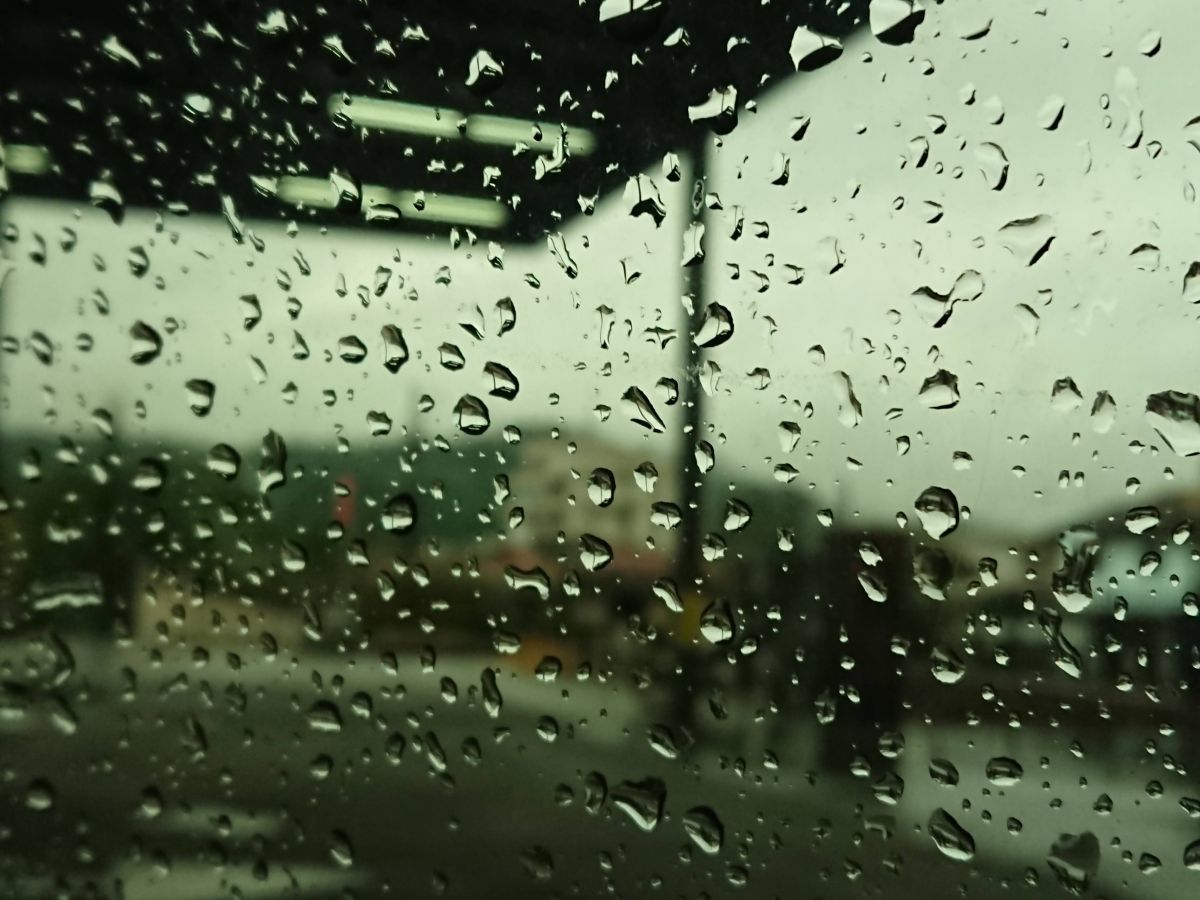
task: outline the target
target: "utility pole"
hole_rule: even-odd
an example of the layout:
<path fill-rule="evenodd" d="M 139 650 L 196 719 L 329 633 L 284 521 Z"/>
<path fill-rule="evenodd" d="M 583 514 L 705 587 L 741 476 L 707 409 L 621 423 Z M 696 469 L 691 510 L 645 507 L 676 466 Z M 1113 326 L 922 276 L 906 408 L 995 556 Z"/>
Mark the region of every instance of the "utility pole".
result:
<path fill-rule="evenodd" d="M 695 590 L 700 571 L 700 545 L 702 537 L 701 476 L 696 458 L 695 449 L 703 420 L 704 394 L 700 381 L 704 352 L 695 339 L 704 317 L 706 260 L 700 258 L 683 267 L 682 294 L 690 304 L 690 312 L 685 311 L 681 350 L 680 402 L 683 409 L 683 428 L 679 449 L 677 490 L 682 513 L 676 571 L 677 584 L 681 592 L 688 594 Z M 700 135 L 687 155 L 688 176 L 692 186 L 689 217 L 685 221 L 680 240 L 694 224 L 704 225 L 707 217 L 705 198 L 707 191 L 707 139 Z"/>

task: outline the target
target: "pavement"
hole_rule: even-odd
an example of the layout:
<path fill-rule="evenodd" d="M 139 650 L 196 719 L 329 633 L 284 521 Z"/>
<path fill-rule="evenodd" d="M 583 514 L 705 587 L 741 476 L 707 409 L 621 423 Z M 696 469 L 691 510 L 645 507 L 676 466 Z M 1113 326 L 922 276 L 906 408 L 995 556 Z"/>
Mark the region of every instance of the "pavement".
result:
<path fill-rule="evenodd" d="M 788 712 L 783 721 L 755 721 L 761 697 L 731 694 L 727 721 L 701 723 L 670 759 L 646 737 L 669 700 L 655 685 L 639 690 L 628 677 L 578 681 L 570 670 L 548 683 L 492 654 L 445 654 L 426 672 L 414 651 L 400 652 L 393 668 L 374 650 L 339 654 L 314 646 L 268 658 L 250 645 L 197 648 L 64 635 L 75 669 L 58 688 L 33 687 L 0 714 L 0 895 L 19 897 L 225 898 L 294 897 L 546 897 L 605 892 L 615 896 L 768 897 L 1069 896 L 1046 862 L 1051 847 L 1062 834 L 1094 833 L 1101 852 L 1089 893 L 1108 898 L 1192 898 L 1200 891 L 1200 873 L 1183 868 L 1183 851 L 1200 830 L 1178 801 L 1200 794 L 1196 779 L 1165 768 L 1165 752 L 1148 752 L 1140 733 L 1122 738 L 1120 723 L 1073 748 L 1074 736 L 1063 728 L 902 723 L 903 753 L 885 763 L 902 784 L 875 785 L 881 767 L 863 777 L 821 767 L 821 744 L 828 731 L 808 710 Z M 666 792 L 658 824 L 646 831 L 613 799 L 621 782 L 660 779 Z M 972 836 L 976 851 L 967 862 L 949 858 L 931 839 L 927 824 L 940 808 Z M 725 830 L 721 850 L 709 854 L 689 838 L 683 820 L 696 806 L 711 809 Z M 989 758 L 1018 759 L 1024 772 L 1016 782 L 997 786 L 985 776 Z M 495 666 L 502 705 L 493 718 L 482 703 L 481 672 Z M 928 774 L 931 758 L 951 759 L 960 776 L 956 786 L 942 786 Z M 589 812 L 587 780 L 596 771 L 607 782 L 608 798 Z M 1102 793 L 1112 799 L 1108 815 L 1094 810 Z M 10 641 L 0 659 L 20 656 Z"/>

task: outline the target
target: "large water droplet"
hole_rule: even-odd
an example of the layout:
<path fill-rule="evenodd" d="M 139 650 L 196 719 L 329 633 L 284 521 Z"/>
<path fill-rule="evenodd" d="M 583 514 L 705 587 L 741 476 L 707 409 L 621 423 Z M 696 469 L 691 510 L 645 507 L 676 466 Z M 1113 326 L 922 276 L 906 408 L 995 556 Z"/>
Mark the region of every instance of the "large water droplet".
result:
<path fill-rule="evenodd" d="M 611 794 L 612 803 L 623 812 L 643 831 L 653 831 L 661 818 L 666 795 L 666 785 L 658 778 L 648 778 L 641 781 L 624 781 L 614 788 Z"/>
<path fill-rule="evenodd" d="M 608 565 L 613 559 L 613 550 L 607 541 L 593 534 L 581 534 L 579 545 L 580 560 L 588 571 L 597 571 Z"/>
<path fill-rule="evenodd" d="M 270 430 L 263 438 L 261 448 L 261 460 L 258 472 L 258 483 L 260 492 L 264 494 L 271 490 L 281 487 L 286 484 L 287 449 L 284 440 L 277 432 Z"/>
<path fill-rule="evenodd" d="M 1062 533 L 1058 539 L 1059 548 L 1062 555 L 1062 564 L 1052 577 L 1052 591 L 1055 598 L 1069 614 L 1082 612 L 1092 601 L 1091 579 L 1101 545 L 1096 531 L 1088 526 L 1076 526 Z"/>
<path fill-rule="evenodd" d="M 189 407 L 196 416 L 201 417 L 207 416 L 211 410 L 215 396 L 215 387 L 212 382 L 204 379 L 191 379 L 186 382 L 185 387 L 187 394 Z"/>
<path fill-rule="evenodd" d="M 1004 188 L 1008 176 L 1009 162 L 1004 150 L 997 144 L 990 142 L 986 142 L 977 146 L 975 150 L 975 156 L 988 188 L 998 191 Z"/>
<path fill-rule="evenodd" d="M 496 681 L 496 673 L 493 668 L 489 667 L 482 670 L 481 677 L 481 690 L 485 712 L 492 718 L 498 717 L 503 705 L 503 699 Z"/>
<path fill-rule="evenodd" d="M 841 42 L 835 38 L 821 34 L 804 26 L 798 26 L 793 34 L 789 50 L 789 54 L 796 70 L 812 71 L 821 67 L 836 59 L 841 55 L 843 48 Z"/>
<path fill-rule="evenodd" d="M 689 838 L 704 852 L 710 854 L 716 854 L 721 850 L 724 839 L 724 826 L 713 810 L 707 807 L 699 806 L 689 810 L 682 816 L 682 825 Z"/>
<path fill-rule="evenodd" d="M 951 533 L 958 527 L 960 519 L 960 508 L 956 497 L 948 488 L 932 486 L 923 491 L 914 502 L 917 516 L 927 534 L 934 539 L 939 539 Z"/>
<path fill-rule="evenodd" d="M 724 644 L 733 639 L 735 629 L 732 610 L 726 601 L 716 601 L 709 604 L 701 616 L 700 628 L 702 636 L 712 644 Z"/>
<path fill-rule="evenodd" d="M 551 590 L 551 581 L 546 572 L 540 567 L 534 567 L 527 570 L 510 565 L 505 568 L 505 579 L 508 586 L 514 590 L 531 589 L 538 595 L 539 599 L 545 600 L 549 598 Z"/>
<path fill-rule="evenodd" d="M 402 332 L 398 326 L 388 324 L 382 327 L 381 334 L 384 344 L 383 364 L 388 371 L 394 373 L 398 371 L 409 358 L 409 351 Z"/>
<path fill-rule="evenodd" d="M 696 333 L 695 340 L 696 344 L 701 347 L 715 347 L 727 342 L 734 334 L 734 324 L 732 314 L 727 308 L 717 303 L 709 303 L 705 309 L 703 320 Z"/>
<path fill-rule="evenodd" d="M 1100 846 L 1097 837 L 1089 831 L 1081 834 L 1061 834 L 1050 849 L 1047 862 L 1061 884 L 1068 892 L 1078 895 L 1084 893 L 1098 870 L 1100 862 Z"/>
<path fill-rule="evenodd" d="M 501 363 L 489 361 L 485 364 L 484 375 L 492 380 L 492 385 L 488 395 L 508 400 L 514 399 L 519 391 L 519 381 L 513 372 Z"/>
<path fill-rule="evenodd" d="M 1200 455 L 1200 396 L 1171 390 L 1150 395 L 1146 402 L 1146 418 L 1170 448 L 1179 455 L 1187 457 Z"/>
<path fill-rule="evenodd" d="M 385 505 L 381 518 L 382 527 L 389 532 L 396 534 L 404 534 L 410 532 L 415 525 L 417 516 L 417 508 L 415 500 L 410 494 L 403 493 L 393 496 Z"/>
<path fill-rule="evenodd" d="M 1038 262 L 1046 253 L 1055 237 L 1055 228 L 1053 218 L 1047 215 L 1036 215 L 1031 217 L 1013 220 L 1001 227 L 999 231 L 999 239 L 1002 245 L 1011 252 L 1026 266 L 1031 266 Z"/>
<path fill-rule="evenodd" d="M 957 376 L 947 370 L 941 369 L 924 380 L 917 399 L 927 408 L 940 410 L 954 408 L 960 400 Z"/>
<path fill-rule="evenodd" d="M 1023 768 L 1018 761 L 1009 757 L 998 756 L 990 758 L 987 763 L 985 771 L 989 781 L 998 786 L 1011 786 L 1017 784 L 1024 775 Z"/>
<path fill-rule="evenodd" d="M 338 340 L 338 354 L 343 361 L 354 364 L 362 363 L 368 353 L 365 345 L 357 336 L 347 335 Z"/>
<path fill-rule="evenodd" d="M 622 396 L 622 400 L 626 405 L 631 421 L 657 433 L 665 432 L 666 426 L 649 399 L 641 389 L 635 386 L 630 386 Z"/>
<path fill-rule="evenodd" d="M 962 862 L 970 861 L 975 855 L 975 843 L 973 837 L 944 809 L 938 808 L 931 815 L 927 825 L 928 832 L 939 850 L 950 859 Z"/>
<path fill-rule="evenodd" d="M 925 11 L 920 0 L 871 0 L 869 10 L 869 22 L 872 34 L 883 43 L 896 45 L 909 43 L 913 40 L 916 29 L 925 18 Z"/>
<path fill-rule="evenodd" d="M 132 339 L 131 360 L 137 365 L 146 365 L 158 357 L 162 349 L 162 338 L 156 330 L 145 322 L 138 319 L 130 329 L 130 335 Z"/>
<path fill-rule="evenodd" d="M 607 507 L 611 505 L 614 499 L 616 490 L 616 480 L 612 471 L 606 468 L 595 468 L 589 476 L 587 489 L 590 500 L 598 507 Z"/>
<path fill-rule="evenodd" d="M 490 424 L 490 413 L 481 399 L 469 394 L 464 394 L 454 406 L 454 413 L 459 429 L 469 435 L 480 435 L 487 431 Z"/>
<path fill-rule="evenodd" d="M 240 468 L 241 459 L 236 450 L 227 444 L 217 444 L 210 449 L 206 458 L 206 465 L 209 471 L 228 480 L 235 478 Z"/>

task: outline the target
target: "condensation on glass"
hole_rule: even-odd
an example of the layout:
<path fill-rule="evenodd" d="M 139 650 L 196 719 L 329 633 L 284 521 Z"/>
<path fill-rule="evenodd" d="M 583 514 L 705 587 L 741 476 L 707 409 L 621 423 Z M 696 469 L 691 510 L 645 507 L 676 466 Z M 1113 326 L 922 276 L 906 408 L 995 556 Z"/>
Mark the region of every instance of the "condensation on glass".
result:
<path fill-rule="evenodd" d="M 25 898 L 524 897 L 1195 897 L 1200 890 L 1200 560 L 1193 521 L 1200 513 L 1200 88 L 1193 47 L 1200 9 L 1186 0 L 985 0 L 434 2 L 40 4 L 13 0 L 0 20 L 0 895 Z"/>

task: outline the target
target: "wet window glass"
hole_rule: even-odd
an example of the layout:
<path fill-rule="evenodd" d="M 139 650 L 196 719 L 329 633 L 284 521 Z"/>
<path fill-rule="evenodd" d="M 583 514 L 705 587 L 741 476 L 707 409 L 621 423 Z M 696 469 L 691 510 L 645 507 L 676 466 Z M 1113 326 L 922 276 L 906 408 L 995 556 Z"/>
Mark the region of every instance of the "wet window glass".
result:
<path fill-rule="evenodd" d="M 377 0 L 72 3 L 8 0 L 0 35 L 0 895 L 22 898 L 750 897 L 1191 898 L 1200 894 L 1200 555 L 1195 520 L 1200 514 L 1200 86 L 1194 48 L 1200 9 L 1187 0 L 693 0 Z"/>

